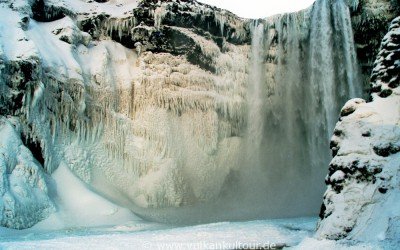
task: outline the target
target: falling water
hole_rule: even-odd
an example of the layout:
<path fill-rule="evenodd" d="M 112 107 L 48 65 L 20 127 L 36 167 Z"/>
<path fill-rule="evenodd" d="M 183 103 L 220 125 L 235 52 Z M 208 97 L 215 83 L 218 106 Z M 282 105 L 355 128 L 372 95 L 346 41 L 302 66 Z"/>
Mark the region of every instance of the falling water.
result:
<path fill-rule="evenodd" d="M 256 165 L 260 165 L 260 148 L 263 136 L 264 117 L 264 110 L 265 100 L 263 76 L 263 65 L 264 35 L 264 25 L 255 20 L 251 27 L 252 36 L 251 53 L 251 69 L 249 78 L 247 95 L 248 105 L 247 139 L 247 157 L 251 158 L 251 162 Z"/>
<path fill-rule="evenodd" d="M 310 34 L 310 85 L 312 89 L 312 107 L 317 108 L 321 105 L 325 114 L 325 120 L 327 136 L 328 139 L 335 123 L 337 108 L 335 104 L 335 95 L 334 91 L 335 87 L 334 66 L 332 35 L 333 35 L 333 29 L 331 23 L 331 11 L 329 7 L 329 1 L 317 1 L 315 4 L 312 17 L 312 24 Z M 313 137 L 318 133 L 315 130 L 312 135 Z"/>
<path fill-rule="evenodd" d="M 252 36 L 250 74 L 248 86 L 248 109 L 246 163 L 243 167 L 245 174 L 246 183 L 258 183 L 248 192 L 256 198 L 251 201 L 252 207 L 258 207 L 270 216 L 280 216 L 312 214 L 317 212 L 324 188 L 323 181 L 330 158 L 329 141 L 341 107 L 347 100 L 361 93 L 359 74 L 354 45 L 349 9 L 343 1 L 319 0 L 314 4 L 313 8 L 302 12 L 281 15 L 266 19 L 263 23 L 253 22 L 251 26 Z M 282 206 L 286 208 L 285 215 L 281 211 Z"/>
<path fill-rule="evenodd" d="M 354 36 L 351 24 L 350 11 L 346 4 L 342 0 L 334 2 L 332 11 L 334 16 L 335 24 L 334 26 L 336 30 L 341 30 L 340 35 L 342 36 L 340 40 L 342 43 L 337 45 L 343 53 L 345 63 L 344 66 L 339 68 L 341 75 L 344 75 L 345 80 L 348 84 L 348 95 L 352 98 L 359 96 L 361 96 L 362 89 L 359 85 L 360 81 L 360 75 L 355 46 L 354 40 Z"/>

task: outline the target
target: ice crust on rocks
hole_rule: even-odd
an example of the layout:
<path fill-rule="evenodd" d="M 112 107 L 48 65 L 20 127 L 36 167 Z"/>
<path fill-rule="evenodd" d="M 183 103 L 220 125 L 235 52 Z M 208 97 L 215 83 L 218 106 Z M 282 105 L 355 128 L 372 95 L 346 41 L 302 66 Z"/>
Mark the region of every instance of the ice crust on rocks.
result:
<path fill-rule="evenodd" d="M 50 177 L 44 172 L 42 167 L 29 150 L 23 143 L 20 138 L 21 130 L 21 126 L 16 118 L 11 118 L 7 119 L 1 116 L 0 121 L 0 226 L 4 226 L 17 229 L 21 229 L 33 226 L 40 221 L 46 218 L 55 211 L 55 207 L 49 196 L 50 196 L 49 186 Z"/>
<path fill-rule="evenodd" d="M 363 241 L 375 241 L 390 240 L 398 244 L 400 223 L 400 136 L 400 126 L 399 66 L 396 59 L 400 56 L 399 24 L 400 18 L 395 18 L 390 25 L 389 31 L 383 39 L 378 57 L 375 63 L 371 81 L 372 91 L 372 102 L 366 102 L 361 99 L 350 100 L 342 109 L 340 121 L 336 125 L 331 142 L 331 147 L 335 156 L 330 164 L 329 173 L 325 180 L 329 188 L 325 193 L 317 233 L 317 237 L 332 239 L 347 239 Z M 381 94 L 386 92 L 391 94 Z"/>

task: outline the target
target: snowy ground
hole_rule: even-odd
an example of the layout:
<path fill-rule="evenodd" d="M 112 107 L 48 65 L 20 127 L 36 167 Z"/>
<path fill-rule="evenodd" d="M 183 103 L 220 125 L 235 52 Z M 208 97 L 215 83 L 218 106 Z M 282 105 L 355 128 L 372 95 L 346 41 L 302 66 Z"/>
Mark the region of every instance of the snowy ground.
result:
<path fill-rule="evenodd" d="M 204 225 L 181 227 L 177 227 L 148 222 L 136 216 L 129 211 L 107 200 L 99 195 L 79 179 L 66 166 L 60 166 L 52 175 L 56 184 L 57 195 L 54 199 L 57 211 L 31 228 L 23 230 L 17 230 L 0 227 L 0 249 L 155 249 L 275 249 L 279 249 L 283 246 L 295 249 L 394 249 L 390 245 L 382 246 L 382 244 L 361 244 L 354 242 L 338 242 L 326 240 L 318 240 L 313 237 L 316 228 L 317 218 L 300 218 L 265 220 L 242 222 L 223 222 Z"/>
<path fill-rule="evenodd" d="M 317 218 L 296 218 L 294 219 L 286 219 L 240 222 L 225 222 L 194 226 L 175 228 L 162 225 L 143 222 L 142 223 L 134 222 L 122 225 L 99 228 L 73 228 L 54 231 L 49 231 L 34 229 L 30 229 L 18 231 L 0 227 L 0 249 L 249 249 L 258 247 L 258 249 L 280 249 L 284 244 L 290 249 L 351 249 L 355 250 L 362 249 L 396 249 L 394 245 L 350 242 L 343 241 L 317 240 L 313 236 Z"/>
<path fill-rule="evenodd" d="M 256 246 L 272 246 L 285 244 L 291 246 L 297 245 L 301 240 L 313 234 L 316 222 L 316 218 L 300 218 L 296 219 L 242 222 L 226 222 L 204 225 L 175 228 L 167 228 L 166 226 L 147 223 L 99 228 L 86 229 L 82 228 L 74 228 L 56 231 L 26 230 L 19 231 L 0 228 L 0 248 L 13 249 L 27 249 L 31 248 L 42 249 L 127 249 L 232 249 Z"/>

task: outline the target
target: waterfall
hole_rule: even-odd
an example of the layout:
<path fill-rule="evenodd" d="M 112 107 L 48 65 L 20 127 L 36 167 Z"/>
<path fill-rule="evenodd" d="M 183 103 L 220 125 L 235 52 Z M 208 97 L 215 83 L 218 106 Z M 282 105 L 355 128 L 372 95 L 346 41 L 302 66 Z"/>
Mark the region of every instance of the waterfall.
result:
<path fill-rule="evenodd" d="M 247 95 L 248 106 L 247 139 L 247 157 L 250 158 L 248 162 L 252 162 L 256 165 L 260 164 L 259 161 L 260 147 L 262 142 L 264 122 L 263 118 L 265 110 L 264 109 L 265 100 L 263 76 L 263 65 L 264 35 L 264 25 L 255 20 L 251 27 L 252 36 L 251 53 L 251 59 L 250 64 L 251 64 Z"/>
<path fill-rule="evenodd" d="M 333 130 L 336 119 L 337 108 L 335 104 L 335 86 L 333 50 L 333 41 L 332 43 L 333 28 L 331 24 L 331 11 L 329 7 L 329 1 L 316 1 L 312 15 L 310 37 L 310 66 L 309 70 L 310 74 L 310 86 L 312 90 L 311 94 L 313 95 L 311 104 L 313 108 L 322 107 L 325 114 L 324 116 L 325 122 L 324 123 L 327 134 L 326 138 L 328 139 L 330 134 Z M 314 137 L 317 131 L 313 131 L 312 136 Z"/>
<path fill-rule="evenodd" d="M 341 51 L 344 51 L 344 67 L 341 67 L 341 74 L 345 76 L 345 79 L 348 84 L 348 93 L 351 98 L 357 97 L 361 96 L 362 89 L 359 85 L 360 81 L 361 81 L 354 40 L 354 35 L 353 33 L 349 9 L 343 0 L 338 0 L 333 5 L 333 12 L 335 23 L 335 29 L 343 31 L 339 34 L 342 36 L 340 40 L 342 48 Z M 340 47 L 340 44 L 337 45 Z"/>
<path fill-rule="evenodd" d="M 324 187 L 323 179 L 330 159 L 329 140 L 338 117 L 341 106 L 349 99 L 361 94 L 361 85 L 353 38 L 349 8 L 343 1 L 318 0 L 311 9 L 300 12 L 280 15 L 266 19 L 263 23 L 255 22 L 251 24 L 252 39 L 250 57 L 250 75 L 248 85 L 248 101 L 246 161 L 243 171 L 254 171 L 250 174 L 243 173 L 246 183 L 257 183 L 257 185 L 247 192 L 255 197 L 251 204 L 255 207 L 259 206 L 264 214 L 283 216 L 280 207 L 287 207 L 287 215 L 300 215 L 317 213 Z M 257 198 L 265 201 L 261 204 Z"/>
<path fill-rule="evenodd" d="M 349 8 L 343 0 L 334 1 L 330 0 L 320 0 L 315 3 L 312 11 L 309 44 L 309 51 L 308 66 L 310 89 L 309 94 L 314 97 L 308 104 L 314 109 L 310 110 L 308 121 L 309 133 L 308 139 L 309 143 L 310 162 L 314 169 L 328 163 L 329 157 L 325 156 L 315 157 L 315 155 L 326 155 L 327 144 L 333 132 L 333 129 L 338 118 L 339 110 L 346 100 L 361 96 L 361 85 L 359 68 L 355 49 Z"/>

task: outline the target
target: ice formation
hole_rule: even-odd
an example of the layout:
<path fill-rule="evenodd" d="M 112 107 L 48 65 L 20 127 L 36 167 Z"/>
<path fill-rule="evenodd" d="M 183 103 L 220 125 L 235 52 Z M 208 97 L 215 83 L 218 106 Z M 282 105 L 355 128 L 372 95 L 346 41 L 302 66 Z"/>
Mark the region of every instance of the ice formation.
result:
<path fill-rule="evenodd" d="M 20 229 L 30 227 L 42 220 L 46 218 L 55 211 L 55 207 L 50 198 L 49 176 L 44 172 L 42 167 L 32 155 L 28 148 L 26 148 L 20 138 L 21 126 L 17 119 L 7 119 L 3 117 L 0 120 L 0 225 Z"/>

